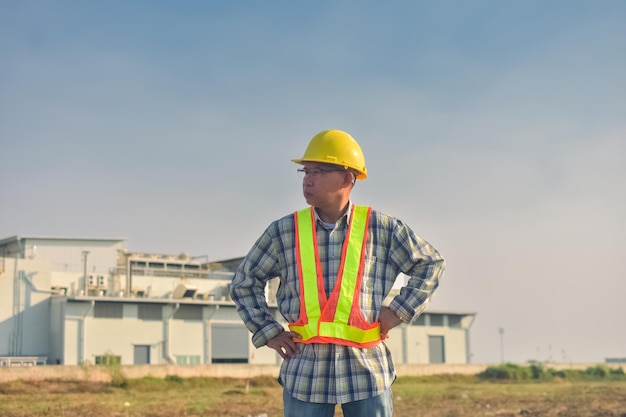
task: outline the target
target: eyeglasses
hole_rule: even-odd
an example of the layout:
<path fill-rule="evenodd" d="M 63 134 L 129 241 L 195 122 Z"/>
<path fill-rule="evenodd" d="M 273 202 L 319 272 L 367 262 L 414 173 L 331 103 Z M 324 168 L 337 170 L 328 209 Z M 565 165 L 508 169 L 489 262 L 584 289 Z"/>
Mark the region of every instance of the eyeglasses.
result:
<path fill-rule="evenodd" d="M 302 177 L 308 176 L 309 177 L 316 177 L 322 174 L 332 172 L 344 172 L 347 170 L 343 169 L 334 169 L 314 168 L 300 168 L 302 169 L 297 169 L 298 174 Z"/>

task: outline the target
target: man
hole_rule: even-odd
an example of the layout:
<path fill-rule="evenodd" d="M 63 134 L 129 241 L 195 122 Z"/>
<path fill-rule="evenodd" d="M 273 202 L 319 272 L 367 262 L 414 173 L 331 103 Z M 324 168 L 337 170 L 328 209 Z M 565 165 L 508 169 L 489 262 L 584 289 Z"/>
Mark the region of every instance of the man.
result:
<path fill-rule="evenodd" d="M 285 417 L 333 417 L 335 405 L 340 403 L 345 417 L 392 417 L 392 399 L 391 386 L 396 376 L 390 352 L 383 340 L 387 338 L 390 330 L 402 322 L 409 323 L 417 318 L 426 307 L 443 274 L 444 260 L 434 248 L 418 236 L 402 221 L 367 207 L 354 205 L 349 198 L 356 181 L 368 177 L 361 147 L 347 132 L 327 129 L 312 138 L 302 158 L 292 161 L 303 166 L 303 194 L 310 207 L 288 215 L 272 223 L 257 241 L 237 270 L 231 286 L 231 295 L 256 347 L 267 345 L 283 358 L 279 380 L 283 388 Z M 265 290 L 267 281 L 277 276 L 280 280 L 277 296 L 278 311 L 290 325 L 287 331 L 271 314 L 266 301 Z M 409 275 L 408 282 L 387 307 L 382 305 L 400 272 Z"/>

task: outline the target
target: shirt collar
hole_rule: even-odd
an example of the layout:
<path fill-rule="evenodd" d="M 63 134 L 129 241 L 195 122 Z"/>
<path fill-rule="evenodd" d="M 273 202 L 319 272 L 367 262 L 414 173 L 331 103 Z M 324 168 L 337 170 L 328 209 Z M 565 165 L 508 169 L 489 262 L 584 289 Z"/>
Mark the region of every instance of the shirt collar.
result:
<path fill-rule="evenodd" d="M 348 208 L 344 214 L 343 216 L 338 219 L 338 222 L 341 222 L 345 217 L 346 221 L 346 224 L 349 225 L 351 220 L 351 216 L 353 211 L 353 204 L 350 200 L 349 203 Z M 316 223 L 325 224 L 325 223 L 319 216 L 317 209 L 314 208 L 314 214 Z"/>

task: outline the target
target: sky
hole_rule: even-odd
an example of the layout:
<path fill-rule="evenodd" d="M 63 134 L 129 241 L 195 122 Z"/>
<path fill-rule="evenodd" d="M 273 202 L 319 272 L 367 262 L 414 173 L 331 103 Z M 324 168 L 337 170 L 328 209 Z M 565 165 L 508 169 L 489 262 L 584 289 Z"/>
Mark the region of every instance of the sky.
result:
<path fill-rule="evenodd" d="M 205 256 L 214 261 L 243 256 L 270 222 L 306 205 L 292 159 L 301 157 L 310 138 L 326 128 L 348 131 L 362 146 L 369 176 L 353 190 L 352 199 L 402 219 L 443 254 L 447 262 L 446 273 L 428 310 L 477 314 L 471 328 L 471 363 L 525 362 L 529 360 L 568 362 L 603 362 L 605 358 L 626 357 L 626 162 L 626 2 L 565 0 L 391 1 L 166 1 L 0 0 L 0 239 L 16 235 L 126 239 L 127 250 Z"/>

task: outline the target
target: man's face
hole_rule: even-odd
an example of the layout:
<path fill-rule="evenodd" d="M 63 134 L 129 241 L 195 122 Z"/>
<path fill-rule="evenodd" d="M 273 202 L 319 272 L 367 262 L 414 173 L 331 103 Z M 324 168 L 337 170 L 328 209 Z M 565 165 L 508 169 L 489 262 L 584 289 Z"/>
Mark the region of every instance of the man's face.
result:
<path fill-rule="evenodd" d="M 342 167 L 334 165 L 314 162 L 305 162 L 302 167 L 305 172 L 302 183 L 303 189 L 303 194 L 308 204 L 317 207 L 323 207 L 326 205 L 340 200 L 346 191 L 346 175 L 349 175 Z"/>

